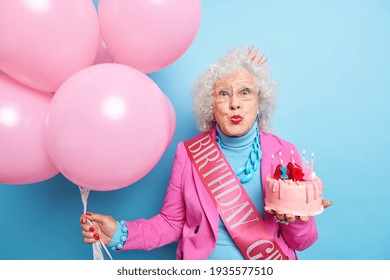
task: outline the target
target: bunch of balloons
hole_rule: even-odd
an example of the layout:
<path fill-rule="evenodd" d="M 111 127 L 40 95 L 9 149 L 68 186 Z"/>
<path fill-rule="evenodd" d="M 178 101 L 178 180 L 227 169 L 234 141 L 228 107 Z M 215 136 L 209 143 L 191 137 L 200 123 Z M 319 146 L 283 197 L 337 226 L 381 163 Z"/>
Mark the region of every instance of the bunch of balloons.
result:
<path fill-rule="evenodd" d="M 201 15 L 201 0 L 100 0 L 97 10 L 91 0 L 0 0 L 0 184 L 29 184 L 46 180 L 60 173 L 74 183 L 84 188 L 101 191 L 114 190 L 128 186 L 145 176 L 158 162 L 172 139 L 175 129 L 176 119 L 175 112 L 169 99 L 146 74 L 160 70 L 173 63 L 189 48 L 199 28 Z"/>

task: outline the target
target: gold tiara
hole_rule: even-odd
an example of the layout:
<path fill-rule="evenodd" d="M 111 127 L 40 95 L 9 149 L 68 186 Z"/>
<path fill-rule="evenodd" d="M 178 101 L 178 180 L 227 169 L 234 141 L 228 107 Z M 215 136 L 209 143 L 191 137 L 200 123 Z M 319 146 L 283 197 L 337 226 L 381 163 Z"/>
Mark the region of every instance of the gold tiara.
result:
<path fill-rule="evenodd" d="M 256 64 L 260 65 L 265 63 L 268 59 L 269 58 L 265 58 L 265 53 L 263 53 L 260 55 L 258 55 L 258 53 L 259 49 L 257 48 L 254 52 L 253 50 L 254 46 L 250 46 L 252 47 L 248 47 L 248 53 L 252 61 Z"/>

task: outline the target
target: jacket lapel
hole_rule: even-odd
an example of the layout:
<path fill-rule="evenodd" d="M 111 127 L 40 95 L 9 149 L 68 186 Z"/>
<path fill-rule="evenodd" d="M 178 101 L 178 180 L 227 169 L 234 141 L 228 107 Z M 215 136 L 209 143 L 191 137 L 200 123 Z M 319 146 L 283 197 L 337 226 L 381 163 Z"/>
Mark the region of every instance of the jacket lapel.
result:
<path fill-rule="evenodd" d="M 276 161 L 277 156 L 281 150 L 281 146 L 279 145 L 275 145 L 274 141 L 271 141 L 274 139 L 269 134 L 262 131 L 262 130 L 258 130 L 260 131 L 260 145 L 262 152 L 261 171 L 261 175 L 263 194 L 264 199 L 265 197 L 265 192 L 266 176 L 270 176 L 272 171 L 273 173 L 272 166 L 272 155 L 274 155 L 274 166 L 275 168 L 277 164 Z"/>

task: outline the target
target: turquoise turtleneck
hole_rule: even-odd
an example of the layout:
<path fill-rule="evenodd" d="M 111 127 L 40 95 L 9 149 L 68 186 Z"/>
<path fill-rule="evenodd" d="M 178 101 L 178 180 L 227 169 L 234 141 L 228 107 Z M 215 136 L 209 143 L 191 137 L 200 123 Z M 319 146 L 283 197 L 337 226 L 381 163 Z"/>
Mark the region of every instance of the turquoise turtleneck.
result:
<path fill-rule="evenodd" d="M 216 127 L 220 140 L 220 146 L 222 151 L 233 169 L 235 170 L 241 167 L 245 166 L 252 148 L 252 144 L 256 136 L 257 121 L 255 123 L 247 134 L 239 137 L 232 137 L 224 134 L 218 124 Z M 215 249 L 209 257 L 209 259 L 216 259 L 220 260 L 225 259 L 244 259 L 241 253 L 230 236 L 221 218 L 219 218 L 218 233 L 218 237 L 216 247 Z M 261 168 L 257 168 L 255 174 L 249 182 L 242 184 L 252 201 L 263 218 L 264 215 L 264 207 L 263 194 L 261 184 Z"/>

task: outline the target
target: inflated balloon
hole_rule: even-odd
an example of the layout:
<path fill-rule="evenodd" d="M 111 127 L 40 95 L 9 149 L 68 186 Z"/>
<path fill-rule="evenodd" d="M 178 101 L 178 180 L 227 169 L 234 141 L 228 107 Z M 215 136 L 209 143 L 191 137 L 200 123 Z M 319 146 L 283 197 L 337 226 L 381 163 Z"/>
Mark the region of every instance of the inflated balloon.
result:
<path fill-rule="evenodd" d="M 65 79 L 79 70 L 91 65 L 94 61 L 97 52 L 100 36 L 99 23 L 96 10 L 91 0 L 68 0 L 64 1 L 52 0 L 37 0 L 33 1 L 19 0 L 0 0 L 0 68 L 6 73 L 23 84 L 42 91 L 55 92 Z"/>
<path fill-rule="evenodd" d="M 30 184 L 46 180 L 58 174 L 58 171 L 53 164 L 50 159 L 46 149 L 44 138 L 45 125 L 47 113 L 52 96 L 52 94 L 35 90 L 23 85 L 7 76 L 0 73 L 0 183 L 5 184 Z"/>
<path fill-rule="evenodd" d="M 134 68 L 120 64 L 106 63 L 91 66 L 77 72 L 64 82 L 54 95 L 49 109 L 46 132 L 46 143 L 49 154 L 56 167 L 65 177 L 82 188 L 91 190 L 104 191 L 113 190 L 125 187 L 144 177 L 158 162 L 166 149 L 171 131 L 170 109 L 167 105 L 166 98 L 157 85 L 147 76 Z"/>
<path fill-rule="evenodd" d="M 109 51 L 116 62 L 131 66 L 145 73 L 151 73 L 162 69 L 177 60 L 189 47 L 193 41 L 200 25 L 201 13 L 201 0 L 134 0 L 130 1 L 126 0 L 99 0 L 98 13 L 102 35 Z"/>
<path fill-rule="evenodd" d="M 170 130 L 169 137 L 167 145 L 168 146 L 171 142 L 174 136 L 176 129 L 176 114 L 173 106 L 169 98 L 166 95 L 166 100 L 167 106 L 169 110 L 170 122 Z"/>

